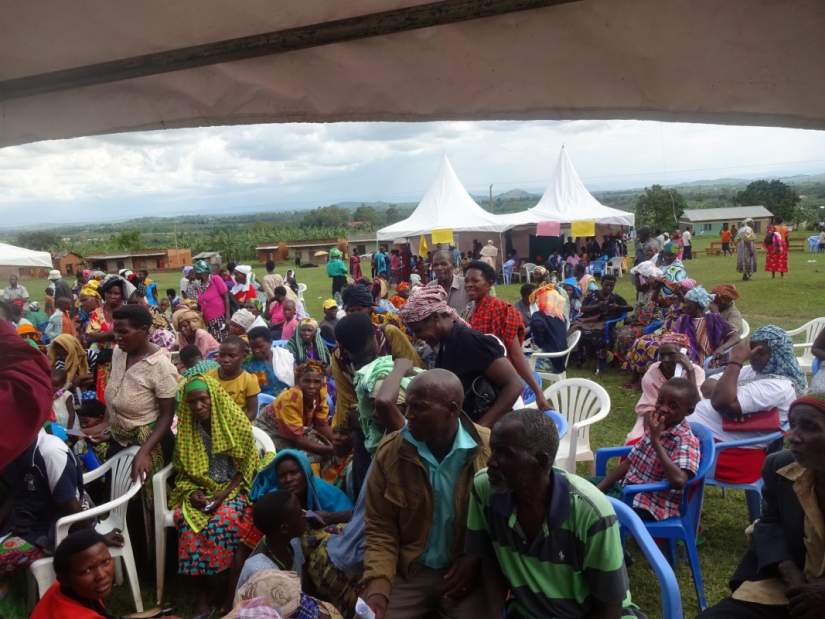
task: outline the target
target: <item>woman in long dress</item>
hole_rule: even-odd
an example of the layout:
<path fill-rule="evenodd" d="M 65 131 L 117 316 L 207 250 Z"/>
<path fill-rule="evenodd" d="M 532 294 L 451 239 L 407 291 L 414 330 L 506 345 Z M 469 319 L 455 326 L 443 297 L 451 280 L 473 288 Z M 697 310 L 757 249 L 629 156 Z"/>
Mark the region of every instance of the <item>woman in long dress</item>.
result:
<path fill-rule="evenodd" d="M 753 218 L 746 218 L 741 226 L 738 230 L 734 239 L 737 247 L 737 271 L 743 275 L 743 280 L 748 280 L 757 269 L 755 249 L 755 236 L 752 226 L 753 222 Z"/>

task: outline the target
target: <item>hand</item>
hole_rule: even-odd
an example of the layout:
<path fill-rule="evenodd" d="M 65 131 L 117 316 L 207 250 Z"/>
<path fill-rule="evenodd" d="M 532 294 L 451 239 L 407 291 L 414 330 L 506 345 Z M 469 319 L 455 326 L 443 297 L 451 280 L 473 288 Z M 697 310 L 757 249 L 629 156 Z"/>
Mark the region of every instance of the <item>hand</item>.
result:
<path fill-rule="evenodd" d="M 140 481 L 145 482 L 149 476 L 152 466 L 152 461 L 148 452 L 142 448 L 141 448 L 135 456 L 132 465 L 132 477 L 133 481 Z"/>
<path fill-rule="evenodd" d="M 690 359 L 684 354 L 680 352 L 676 357 L 676 362 L 684 368 L 686 374 L 691 374 L 693 371 L 693 365 Z"/>
<path fill-rule="evenodd" d="M 207 499 L 207 504 L 201 509 L 205 513 L 213 513 L 219 508 L 222 503 L 226 498 L 228 494 L 226 491 L 222 491 L 215 494 L 211 499 Z"/>
<path fill-rule="evenodd" d="M 552 406 L 548 402 L 545 397 L 541 390 L 536 396 L 536 405 L 540 411 L 545 411 L 552 410 Z"/>
<path fill-rule="evenodd" d="M 103 535 L 105 544 L 111 547 L 121 547 L 125 544 L 124 538 L 120 529 L 114 529 Z"/>
<path fill-rule="evenodd" d="M 192 506 L 197 509 L 202 510 L 209 503 L 209 499 L 204 492 L 200 490 L 196 490 L 190 495 L 189 499 Z"/>
<path fill-rule="evenodd" d="M 476 557 L 471 557 L 467 555 L 462 555 L 455 560 L 444 576 L 443 580 L 442 595 L 455 600 L 459 600 L 466 596 L 470 591 L 472 584 L 476 579 L 480 566 L 481 561 Z"/>
<path fill-rule="evenodd" d="M 742 340 L 733 347 L 730 352 L 729 360 L 735 363 L 744 364 L 749 361 L 751 354 L 762 347 L 758 345 L 752 352 L 749 342 L 746 340 Z"/>
<path fill-rule="evenodd" d="M 820 579 L 805 584 L 789 588 L 786 592 L 789 602 L 789 607 L 790 615 L 795 618 L 810 619 L 821 617 L 822 608 L 825 603 L 825 581 Z"/>
<path fill-rule="evenodd" d="M 664 416 L 654 410 L 645 417 L 645 426 L 650 438 L 651 442 L 658 443 L 665 425 Z"/>
<path fill-rule="evenodd" d="M 387 610 L 388 600 L 383 594 L 377 593 L 368 596 L 365 601 L 375 614 L 376 619 L 384 619 Z"/>

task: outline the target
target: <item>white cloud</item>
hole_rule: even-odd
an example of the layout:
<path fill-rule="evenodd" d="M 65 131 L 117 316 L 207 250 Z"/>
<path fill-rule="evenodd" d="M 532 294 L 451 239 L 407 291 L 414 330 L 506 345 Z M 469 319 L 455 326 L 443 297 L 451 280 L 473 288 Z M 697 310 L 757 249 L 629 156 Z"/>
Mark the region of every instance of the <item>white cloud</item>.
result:
<path fill-rule="evenodd" d="M 471 192 L 485 193 L 490 182 L 498 193 L 517 187 L 539 192 L 547 182 L 561 145 L 565 143 L 580 174 L 591 189 L 623 188 L 700 179 L 819 172 L 825 169 L 825 132 L 784 129 L 609 120 L 585 121 L 287 124 L 205 128 L 134 133 L 38 143 L 0 149 L 0 220 L 5 224 L 99 220 L 115 213 L 118 219 L 139 215 L 172 214 L 202 210 L 229 212 L 240 209 L 291 209 L 348 200 L 376 200 L 415 201 L 423 194 L 444 152 L 449 155 L 460 178 Z"/>

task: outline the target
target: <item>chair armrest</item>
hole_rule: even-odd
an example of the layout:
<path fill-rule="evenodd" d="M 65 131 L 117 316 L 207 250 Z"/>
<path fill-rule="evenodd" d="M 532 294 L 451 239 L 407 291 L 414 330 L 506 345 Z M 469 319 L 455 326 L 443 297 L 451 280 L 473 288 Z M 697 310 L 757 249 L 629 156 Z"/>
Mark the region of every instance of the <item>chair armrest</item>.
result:
<path fill-rule="evenodd" d="M 792 337 L 801 333 L 806 329 L 807 325 L 803 325 L 799 327 L 791 330 L 787 330 L 785 331 L 787 335 Z"/>
<path fill-rule="evenodd" d="M 626 456 L 631 451 L 632 447 L 628 446 L 616 446 L 618 447 L 601 448 L 596 450 L 595 455 L 595 467 L 597 475 L 604 475 L 606 472 L 606 466 L 608 461 L 613 458 Z"/>
<path fill-rule="evenodd" d="M 758 445 L 769 444 L 784 437 L 784 433 L 778 431 L 771 434 L 731 441 L 720 442 L 715 444 L 715 451 L 717 455 L 722 451 L 733 448 L 745 447 L 753 445 Z"/>
<path fill-rule="evenodd" d="M 804 343 L 794 343 L 793 346 L 795 348 L 808 348 L 813 346 L 813 342 L 806 342 Z"/>
<path fill-rule="evenodd" d="M 571 351 L 570 349 L 566 349 L 566 350 L 548 353 L 544 352 L 532 352 L 530 356 L 537 358 L 537 359 L 542 358 L 548 359 L 553 358 L 559 358 L 568 355 Z"/>
<path fill-rule="evenodd" d="M 642 492 L 657 492 L 673 489 L 669 481 L 661 481 L 659 482 L 655 482 L 643 484 L 632 484 L 623 486 L 622 491 L 622 495 L 624 499 L 628 499 Z"/>
<path fill-rule="evenodd" d="M 83 481 L 84 485 L 88 484 L 92 482 L 106 474 L 112 468 L 113 460 L 108 460 L 102 464 L 98 467 L 93 470 L 83 474 Z"/>
<path fill-rule="evenodd" d="M 142 482 L 133 482 L 128 491 L 119 497 L 113 500 L 87 510 L 65 516 L 59 519 L 56 524 L 56 531 L 55 544 L 56 546 L 67 536 L 69 529 L 73 524 L 94 518 L 106 513 L 110 512 L 133 498 L 140 490 L 142 486 Z"/>
<path fill-rule="evenodd" d="M 622 315 L 614 319 L 608 320 L 604 322 L 604 326 L 606 327 L 613 324 L 620 322 L 626 319 L 628 313 L 626 310 Z"/>

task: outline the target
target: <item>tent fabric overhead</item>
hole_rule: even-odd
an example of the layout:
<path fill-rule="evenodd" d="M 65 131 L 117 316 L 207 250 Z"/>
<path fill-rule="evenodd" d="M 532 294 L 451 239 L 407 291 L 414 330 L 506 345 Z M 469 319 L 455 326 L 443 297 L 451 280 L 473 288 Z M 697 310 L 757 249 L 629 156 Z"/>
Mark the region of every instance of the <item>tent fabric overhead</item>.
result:
<path fill-rule="evenodd" d="M 502 232 L 511 226 L 480 207 L 467 192 L 456 175 L 446 155 L 442 159 L 435 179 L 411 215 L 406 219 L 381 229 L 377 233 L 378 240 L 390 240 L 398 238 L 428 234 L 437 229 L 449 229 L 455 232 L 469 231 L 490 232 Z"/>
<path fill-rule="evenodd" d="M 53 268 L 51 255 L 48 252 L 31 250 L 4 243 L 0 243 L 0 266 L 23 267 L 40 267 L 48 269 Z"/>
<path fill-rule="evenodd" d="M 370 24 L 370 14 L 397 9 L 420 9 L 438 18 L 440 7 L 426 8 L 424 0 L 282 0 L 274 4 L 271 0 L 190 0 L 166 1 L 84 0 L 80 2 L 4 2 L 0 46 L 0 146 L 50 139 L 149 129 L 269 122 L 396 121 L 465 119 L 628 118 L 825 128 L 825 80 L 817 79 L 825 53 L 825 3 L 820 0 L 626 0 L 555 0 L 556 5 L 409 30 L 362 29 L 359 35 L 330 44 L 315 35 L 320 27 L 348 17 Z M 301 49 L 244 59 L 211 64 L 91 85 L 67 81 L 59 89 L 27 96 L 14 95 L 11 80 L 28 77 L 47 88 L 55 83 L 48 73 L 267 33 L 307 26 Z M 488 0 L 474 5 L 517 6 L 516 0 Z M 464 2 L 469 16 L 474 3 Z"/>
<path fill-rule="evenodd" d="M 634 213 L 606 206 L 593 197 L 583 184 L 568 155 L 566 149 L 562 146 L 551 181 L 537 205 L 526 211 L 498 216 L 500 221 L 511 226 L 530 224 L 536 224 L 542 221 L 554 221 L 569 225 L 572 221 L 592 220 L 602 224 L 633 226 L 635 221 Z"/>

